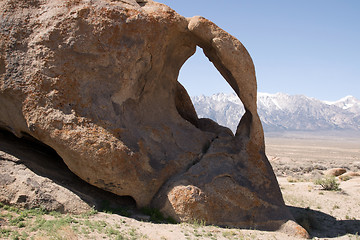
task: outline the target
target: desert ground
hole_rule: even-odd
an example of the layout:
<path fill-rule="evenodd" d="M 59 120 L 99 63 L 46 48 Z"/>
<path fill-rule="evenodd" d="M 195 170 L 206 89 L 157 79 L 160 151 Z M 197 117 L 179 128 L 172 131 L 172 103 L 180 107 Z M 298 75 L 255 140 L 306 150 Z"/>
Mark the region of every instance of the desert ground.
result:
<path fill-rule="evenodd" d="M 285 201 L 297 222 L 309 231 L 312 239 L 360 239 L 360 177 L 351 177 L 341 180 L 337 177 L 336 182 L 340 184 L 337 191 L 324 191 L 321 186 L 314 183 L 315 180 L 324 178 L 324 171 L 334 168 L 343 168 L 348 172 L 360 172 L 360 137 L 353 136 L 301 134 L 297 134 L 270 135 L 266 136 L 266 153 L 277 177 Z M 183 239 L 296 239 L 295 237 L 279 232 L 272 232 L 244 229 L 222 228 L 215 226 L 208 226 L 203 222 L 172 224 L 168 223 L 154 212 L 134 210 L 131 206 L 127 206 L 122 209 L 109 209 L 101 211 L 91 210 L 82 214 L 63 214 L 56 212 L 47 212 L 40 209 L 31 210 L 2 204 L 0 210 L 0 239 L 174 239 L 178 240 Z M 0 139 L 0 162 L 11 158 L 12 151 L 6 143 Z M 19 154 L 15 157 L 23 161 L 24 155 Z M 17 145 L 17 149 L 30 150 Z"/>
<path fill-rule="evenodd" d="M 360 136 L 353 134 L 349 136 L 338 134 L 323 134 L 294 133 L 278 136 L 266 137 L 266 149 L 267 155 L 277 177 L 286 204 L 290 207 L 296 220 L 307 228 L 313 238 L 326 239 L 359 239 L 360 229 L 360 177 L 353 177 L 344 181 L 340 180 L 338 176 L 336 180 L 339 184 L 339 191 L 323 191 L 321 186 L 314 184 L 317 179 L 323 179 L 325 170 L 336 168 L 343 168 L 348 172 L 360 172 Z"/>

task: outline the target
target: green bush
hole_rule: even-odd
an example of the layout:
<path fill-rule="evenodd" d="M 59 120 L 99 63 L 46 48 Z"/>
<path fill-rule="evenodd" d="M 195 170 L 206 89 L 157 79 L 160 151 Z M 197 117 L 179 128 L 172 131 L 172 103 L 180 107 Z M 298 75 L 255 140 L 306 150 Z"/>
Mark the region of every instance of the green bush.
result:
<path fill-rule="evenodd" d="M 324 177 L 326 178 L 319 179 L 314 182 L 316 185 L 320 185 L 321 186 L 323 190 L 333 191 L 337 191 L 340 190 L 339 186 L 340 184 L 336 181 L 335 177 Z"/>

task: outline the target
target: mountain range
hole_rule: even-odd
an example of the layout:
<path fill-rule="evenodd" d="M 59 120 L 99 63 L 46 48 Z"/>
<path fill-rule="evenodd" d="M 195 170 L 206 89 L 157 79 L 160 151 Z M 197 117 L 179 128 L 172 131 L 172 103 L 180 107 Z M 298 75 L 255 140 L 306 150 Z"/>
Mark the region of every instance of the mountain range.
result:
<path fill-rule="evenodd" d="M 360 100 L 352 96 L 347 96 L 335 102 L 323 101 L 302 95 L 290 95 L 282 93 L 271 94 L 265 93 L 258 93 L 257 102 L 259 115 L 265 132 L 290 131 L 314 131 L 343 130 L 360 131 Z M 229 127 L 234 133 L 240 120 L 245 111 L 242 103 L 235 93 L 229 94 L 219 93 L 211 96 L 195 96 L 191 98 L 199 117 L 204 117 L 209 118 L 224 126 Z"/>

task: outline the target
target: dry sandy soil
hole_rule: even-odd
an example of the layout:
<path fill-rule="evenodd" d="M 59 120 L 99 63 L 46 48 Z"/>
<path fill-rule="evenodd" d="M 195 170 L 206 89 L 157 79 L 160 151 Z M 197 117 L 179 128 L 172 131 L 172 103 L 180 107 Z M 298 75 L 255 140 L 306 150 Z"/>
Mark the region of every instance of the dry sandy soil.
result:
<path fill-rule="evenodd" d="M 318 179 L 324 178 L 323 173 L 325 170 L 335 168 L 345 168 L 347 171 L 360 172 L 360 136 L 352 135 L 352 137 L 334 134 L 328 134 L 324 135 L 320 134 L 293 133 L 275 137 L 266 137 L 266 152 L 276 174 L 286 203 L 291 209 L 295 217 L 301 224 L 310 229 L 312 237 L 322 238 L 349 239 L 359 239 L 360 229 L 360 177 L 355 177 L 346 181 L 336 180 L 340 185 L 340 191 L 324 191 L 319 185 L 315 185 L 314 181 Z"/>
<path fill-rule="evenodd" d="M 339 167 L 344 168 L 348 171 L 360 172 L 360 137 L 347 137 L 294 134 L 266 137 L 266 148 L 267 154 L 276 174 L 286 203 L 299 223 L 308 229 L 313 239 L 353 239 L 360 240 L 360 177 L 355 177 L 346 181 L 337 180 L 340 184 L 340 191 L 323 191 L 320 186 L 314 184 L 314 179 L 323 178 L 323 170 Z M 19 211 L 3 206 L 0 210 L 0 238 L 9 239 L 66 239 L 201 239 L 295 239 L 294 237 L 278 232 L 270 232 L 254 230 L 234 229 L 229 229 L 212 226 L 207 226 L 203 223 L 163 224 L 146 222 L 149 217 L 140 212 L 132 212 L 132 217 L 126 217 L 116 214 L 101 212 L 93 212 L 86 215 L 27 214 L 23 224 L 11 224 L 11 219 L 15 219 L 21 215 Z M 47 229 L 45 224 L 41 225 L 41 219 L 49 224 Z"/>

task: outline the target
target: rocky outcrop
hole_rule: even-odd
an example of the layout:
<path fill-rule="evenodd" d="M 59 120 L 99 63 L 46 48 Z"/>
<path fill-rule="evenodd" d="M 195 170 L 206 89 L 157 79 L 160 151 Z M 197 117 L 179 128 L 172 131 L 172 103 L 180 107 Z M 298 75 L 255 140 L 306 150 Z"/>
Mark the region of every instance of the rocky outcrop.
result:
<path fill-rule="evenodd" d="M 343 181 L 346 181 L 355 177 L 360 177 L 360 173 L 358 172 L 348 171 L 350 172 L 347 172 L 339 176 L 339 179 Z"/>
<path fill-rule="evenodd" d="M 344 168 L 331 168 L 333 169 L 329 169 L 325 171 L 324 170 L 324 175 L 336 177 L 341 175 L 345 173 L 346 173 L 347 170 Z"/>
<path fill-rule="evenodd" d="M 150 205 L 160 208 L 162 212 L 181 221 L 201 219 L 210 224 L 271 229 L 276 229 L 292 218 L 285 206 L 276 179 L 265 155 L 263 132 L 256 108 L 256 81 L 253 63 L 247 51 L 237 39 L 202 17 L 184 18 L 165 5 L 151 1 L 113 0 L 75 1 L 35 0 L 31 1 L 1 1 L 0 47 L 0 125 L 18 136 L 28 134 L 54 149 L 62 158 L 71 171 L 91 184 L 121 196 L 132 196 L 139 207 Z M 239 123 L 235 136 L 227 129 L 210 120 L 198 118 L 187 92 L 176 79 L 183 63 L 196 51 L 196 46 L 200 46 L 205 54 L 235 91 L 243 103 L 246 111 Z"/>
<path fill-rule="evenodd" d="M 90 185 L 80 179 L 68 169 L 60 157 L 52 150 L 28 136 L 19 139 L 10 133 L 4 131 L 0 131 L 0 202 L 27 208 L 41 208 L 50 211 L 57 211 L 63 213 L 73 213 L 78 214 L 88 212 L 94 208 L 97 210 L 106 210 L 110 207 L 114 209 L 127 206 L 130 210 L 134 204 L 132 199 L 115 195 Z"/>

